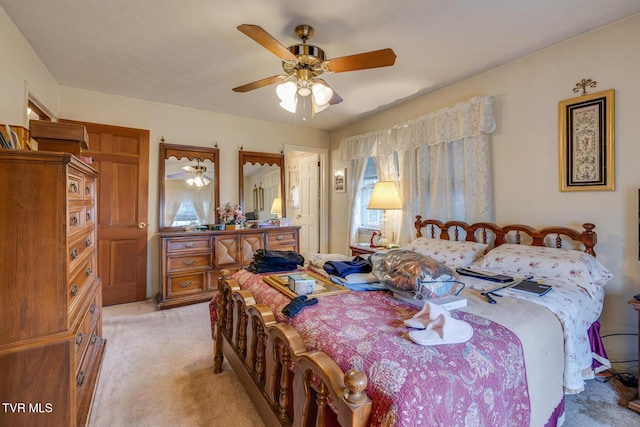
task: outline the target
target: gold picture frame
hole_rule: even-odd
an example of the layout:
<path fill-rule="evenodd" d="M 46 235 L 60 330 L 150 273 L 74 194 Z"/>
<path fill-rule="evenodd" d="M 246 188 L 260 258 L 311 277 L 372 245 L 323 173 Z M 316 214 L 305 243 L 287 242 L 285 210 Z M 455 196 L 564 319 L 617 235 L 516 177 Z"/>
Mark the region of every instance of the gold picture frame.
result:
<path fill-rule="evenodd" d="M 560 171 L 560 191 L 581 191 L 614 190 L 614 89 L 565 100 L 559 103 L 559 149 Z"/>
<path fill-rule="evenodd" d="M 321 276 L 310 271 L 304 271 L 304 274 L 312 276 L 316 281 L 315 292 L 306 295 L 310 298 L 333 295 L 350 292 L 348 288 L 332 282 Z M 291 298 L 297 297 L 298 295 L 288 287 L 288 274 L 300 273 L 300 271 L 282 274 L 276 274 L 263 277 L 263 281 L 275 289 Z"/>

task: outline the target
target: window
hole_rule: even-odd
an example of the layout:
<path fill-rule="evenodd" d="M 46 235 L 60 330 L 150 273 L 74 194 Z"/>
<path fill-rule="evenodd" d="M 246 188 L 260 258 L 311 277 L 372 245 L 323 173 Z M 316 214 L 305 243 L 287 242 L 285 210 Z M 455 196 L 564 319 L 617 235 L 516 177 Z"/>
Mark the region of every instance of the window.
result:
<path fill-rule="evenodd" d="M 172 225 L 170 226 L 177 226 L 198 225 L 199 223 L 194 207 L 192 203 L 188 201 L 182 202 Z"/>
<path fill-rule="evenodd" d="M 363 179 L 362 189 L 358 197 L 358 206 L 360 206 L 360 214 L 361 222 L 360 227 L 379 230 L 383 215 L 383 211 L 379 210 L 371 210 L 367 209 L 368 204 L 375 185 L 379 181 L 377 174 L 373 158 L 368 158 Z"/>

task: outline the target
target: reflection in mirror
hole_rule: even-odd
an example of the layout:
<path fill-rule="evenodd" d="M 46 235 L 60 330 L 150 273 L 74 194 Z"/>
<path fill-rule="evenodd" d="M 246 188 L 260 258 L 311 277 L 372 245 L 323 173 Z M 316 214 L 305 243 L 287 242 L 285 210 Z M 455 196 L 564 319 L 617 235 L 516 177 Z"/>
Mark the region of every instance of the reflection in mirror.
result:
<path fill-rule="evenodd" d="M 282 173 L 284 164 L 284 154 L 252 152 L 240 150 L 239 155 L 239 180 L 240 204 L 248 220 L 259 220 L 266 221 L 276 216 L 285 217 L 284 206 L 282 212 L 272 212 L 273 200 L 284 196 L 284 174 Z"/>
<path fill-rule="evenodd" d="M 219 148 L 211 148 L 160 143 L 159 183 L 160 190 L 159 199 L 159 222 L 161 231 L 178 230 L 199 226 L 205 226 L 216 222 L 215 207 L 219 205 Z"/>

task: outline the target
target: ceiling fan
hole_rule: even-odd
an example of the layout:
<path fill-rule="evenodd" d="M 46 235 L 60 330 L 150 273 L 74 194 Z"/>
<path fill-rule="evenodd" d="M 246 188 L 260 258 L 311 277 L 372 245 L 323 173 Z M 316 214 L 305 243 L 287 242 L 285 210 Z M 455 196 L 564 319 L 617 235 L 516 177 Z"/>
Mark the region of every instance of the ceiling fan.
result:
<path fill-rule="evenodd" d="M 207 166 L 200 166 L 200 160 L 196 159 L 198 164 L 194 165 L 182 166 L 184 167 L 180 168 L 186 171 L 167 175 L 167 179 L 185 179 L 188 184 L 195 187 L 200 188 L 206 186 L 214 179 L 210 176 L 205 175 L 207 171 Z"/>
<path fill-rule="evenodd" d="M 311 95 L 313 115 L 325 109 L 329 106 L 342 102 L 342 98 L 331 88 L 327 82 L 317 77 L 326 72 L 335 73 L 390 66 L 395 63 L 396 55 L 392 49 L 388 48 L 330 59 L 326 59 L 325 52 L 317 46 L 307 43 L 308 39 L 314 34 L 314 29 L 309 25 L 298 25 L 295 29 L 296 34 L 303 42 L 286 47 L 258 25 L 242 24 L 237 29 L 270 51 L 282 60 L 282 68 L 286 74 L 269 77 L 234 88 L 234 92 L 246 92 L 272 84 L 279 83 L 276 92 L 281 101 L 280 106 L 289 111 L 295 113 L 298 97 L 305 99 Z"/>

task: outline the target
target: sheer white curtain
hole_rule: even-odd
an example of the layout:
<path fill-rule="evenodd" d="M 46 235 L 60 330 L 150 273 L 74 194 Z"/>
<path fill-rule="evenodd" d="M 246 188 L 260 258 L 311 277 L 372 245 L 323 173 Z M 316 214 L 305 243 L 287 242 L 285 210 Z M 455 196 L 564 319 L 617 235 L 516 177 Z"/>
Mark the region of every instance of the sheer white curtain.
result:
<path fill-rule="evenodd" d="M 347 191 L 348 191 L 350 205 L 352 209 L 349 215 L 349 239 L 348 244 L 353 244 L 357 242 L 358 227 L 362 222 L 362 218 L 360 218 L 360 207 L 359 199 L 357 196 L 361 190 L 367 157 L 351 159 L 350 168 Z M 350 249 L 347 246 L 346 250 Z"/>
<path fill-rule="evenodd" d="M 404 244 L 414 237 L 413 225 L 416 215 L 446 220 L 455 219 L 470 222 L 493 220 L 493 202 L 491 186 L 491 171 L 489 145 L 489 135 L 495 128 L 493 113 L 493 96 L 483 95 L 388 129 L 350 137 L 342 140 L 340 146 L 340 160 L 351 161 L 352 167 L 355 159 L 388 159 L 394 152 L 398 157 L 398 173 L 400 193 L 404 208 L 400 216 L 397 243 Z M 357 213 L 353 208 L 350 217 L 350 242 L 354 243 L 358 225 L 355 217 Z M 361 174 L 350 173 L 350 180 L 361 180 Z M 389 168 L 380 168 L 376 162 L 377 173 L 386 174 Z M 350 188 L 357 189 L 358 184 L 350 183 Z M 353 191 L 349 197 L 356 197 Z"/>

